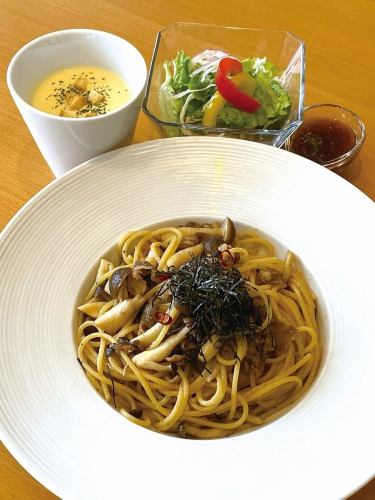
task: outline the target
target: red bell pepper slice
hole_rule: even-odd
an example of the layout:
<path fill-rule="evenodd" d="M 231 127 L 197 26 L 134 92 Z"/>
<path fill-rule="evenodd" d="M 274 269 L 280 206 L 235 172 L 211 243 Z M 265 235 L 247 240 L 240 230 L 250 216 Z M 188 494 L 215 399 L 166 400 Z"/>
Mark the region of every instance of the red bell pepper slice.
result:
<path fill-rule="evenodd" d="M 230 79 L 227 75 L 233 75 L 242 72 L 243 69 L 240 61 L 230 57 L 224 57 L 219 63 L 216 76 L 216 84 L 218 92 L 233 106 L 243 111 L 251 113 L 256 111 L 260 106 L 260 102 L 238 88 Z"/>

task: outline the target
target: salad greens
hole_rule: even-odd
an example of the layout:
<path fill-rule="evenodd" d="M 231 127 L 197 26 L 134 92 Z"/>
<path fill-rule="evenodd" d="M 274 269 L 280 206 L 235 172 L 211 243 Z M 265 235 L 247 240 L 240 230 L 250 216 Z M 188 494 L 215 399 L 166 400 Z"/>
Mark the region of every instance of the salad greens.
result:
<path fill-rule="evenodd" d="M 224 52 L 213 50 L 207 50 L 193 57 L 186 55 L 183 50 L 179 50 L 175 59 L 164 63 L 165 79 L 159 90 L 159 102 L 161 107 L 163 120 L 171 122 L 184 123 L 201 123 L 206 108 L 211 99 L 217 91 L 215 82 L 217 69 L 220 59 L 229 55 Z M 256 85 L 253 95 L 261 104 L 260 108 L 252 113 L 245 112 L 226 103 L 218 115 L 217 122 L 217 127 L 250 128 L 270 128 L 277 129 L 281 127 L 287 118 L 290 110 L 290 97 L 278 81 L 279 72 L 275 65 L 263 58 L 249 58 L 242 61 L 243 72 L 247 73 L 256 80 Z"/>

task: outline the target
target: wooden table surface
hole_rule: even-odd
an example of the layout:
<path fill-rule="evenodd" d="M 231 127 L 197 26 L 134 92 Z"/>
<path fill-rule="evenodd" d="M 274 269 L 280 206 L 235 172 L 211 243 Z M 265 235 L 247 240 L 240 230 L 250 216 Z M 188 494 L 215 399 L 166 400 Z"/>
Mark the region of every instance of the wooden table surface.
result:
<path fill-rule="evenodd" d="M 2 228 L 31 197 L 52 180 L 53 176 L 36 146 L 8 93 L 5 82 L 6 68 L 13 54 L 28 41 L 45 33 L 62 29 L 83 27 L 109 31 L 127 39 L 141 51 L 149 64 L 156 32 L 164 27 L 177 21 L 200 22 L 225 25 L 290 30 L 306 42 L 306 104 L 322 102 L 341 104 L 356 112 L 363 120 L 367 129 L 367 140 L 359 156 L 342 175 L 375 201 L 375 117 L 374 106 L 375 2 L 371 0 L 295 0 L 291 1 L 269 0 L 263 3 L 254 1 L 178 0 L 171 2 L 160 0 L 118 0 L 102 1 L 88 0 L 81 2 L 70 0 L 0 0 L 0 103 L 0 136 L 0 227 Z M 49 499 L 56 498 L 28 474 L 13 458 L 2 444 L 0 444 L 0 499 Z M 140 115 L 133 142 L 140 142 L 159 137 L 145 116 Z M 375 498 L 375 479 L 350 498 L 354 500 L 369 500 Z"/>

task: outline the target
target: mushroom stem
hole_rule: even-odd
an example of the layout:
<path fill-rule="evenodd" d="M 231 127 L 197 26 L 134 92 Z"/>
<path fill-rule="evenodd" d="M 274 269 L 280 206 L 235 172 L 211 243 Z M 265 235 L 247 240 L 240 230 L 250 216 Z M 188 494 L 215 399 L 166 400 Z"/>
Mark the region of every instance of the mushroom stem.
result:
<path fill-rule="evenodd" d="M 198 243 L 200 244 L 181 250 L 172 256 L 167 260 L 167 267 L 173 267 L 178 268 L 195 257 L 199 256 L 203 251 L 203 243 Z"/>
<path fill-rule="evenodd" d="M 143 347 L 150 345 L 158 336 L 160 333 L 164 325 L 161 325 L 163 324 L 157 322 L 151 327 L 143 333 L 135 337 L 131 340 L 131 343 Z"/>
<path fill-rule="evenodd" d="M 103 329 L 106 333 L 113 334 L 115 333 L 129 321 L 133 317 L 136 315 L 143 303 L 143 298 L 139 295 L 138 295 L 131 299 L 125 300 L 121 302 L 105 313 L 100 316 L 95 320 L 95 324 Z"/>
<path fill-rule="evenodd" d="M 134 356 L 132 360 L 135 365 L 142 368 L 146 368 L 150 362 L 159 362 L 163 360 L 172 353 L 173 349 L 184 339 L 190 330 L 190 327 L 183 327 L 179 332 L 168 338 L 157 347 L 154 349 L 144 351 Z"/>

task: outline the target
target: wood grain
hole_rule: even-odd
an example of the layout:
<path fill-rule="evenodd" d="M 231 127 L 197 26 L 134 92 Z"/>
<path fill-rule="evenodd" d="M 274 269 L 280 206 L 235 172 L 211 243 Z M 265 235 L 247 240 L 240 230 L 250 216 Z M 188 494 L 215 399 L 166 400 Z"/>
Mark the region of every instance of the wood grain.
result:
<path fill-rule="evenodd" d="M 367 140 L 359 156 L 342 175 L 371 198 L 375 200 L 375 129 L 373 64 L 375 53 L 375 3 L 371 0 L 334 0 L 288 1 L 270 0 L 263 2 L 233 0 L 229 2 L 192 0 L 176 0 L 169 2 L 162 0 L 121 0 L 79 2 L 71 0 L 1 0 L 0 5 L 0 69 L 1 73 L 0 100 L 1 104 L 0 121 L 1 140 L 0 145 L 0 227 L 4 226 L 30 198 L 53 179 L 52 175 L 9 96 L 5 83 L 6 68 L 13 54 L 28 41 L 47 32 L 69 28 L 92 28 L 112 32 L 127 39 L 141 50 L 148 64 L 151 57 L 156 31 L 177 21 L 202 22 L 225 25 L 290 30 L 306 42 L 306 104 L 324 102 L 341 104 L 356 112 L 363 120 L 367 129 Z M 56 497 L 37 482 L 20 466 L 4 447 L 0 444 L 0 499 L 51 499 Z M 140 115 L 133 142 L 138 142 L 158 138 L 157 132 L 145 116 Z M 352 496 L 350 500 L 370 500 L 375 498 L 375 479 Z"/>

